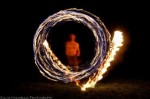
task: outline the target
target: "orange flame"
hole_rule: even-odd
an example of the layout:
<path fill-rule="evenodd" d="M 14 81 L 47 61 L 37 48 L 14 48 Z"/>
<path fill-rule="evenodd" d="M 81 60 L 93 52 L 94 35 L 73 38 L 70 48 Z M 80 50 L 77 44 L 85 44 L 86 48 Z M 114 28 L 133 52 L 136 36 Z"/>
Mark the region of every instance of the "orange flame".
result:
<path fill-rule="evenodd" d="M 112 45 L 109 51 L 108 50 L 108 54 L 107 54 L 103 64 L 100 66 L 99 67 L 97 72 L 95 76 L 95 72 L 93 75 L 94 76 L 91 76 L 87 82 L 85 84 L 81 85 L 79 85 L 77 82 L 77 86 L 80 86 L 81 88 L 82 91 L 85 91 L 87 87 L 88 88 L 94 88 L 94 87 L 98 81 L 102 79 L 103 77 L 102 75 L 106 72 L 108 67 L 110 66 L 110 63 L 113 59 L 114 61 L 114 56 L 115 56 L 117 51 L 119 51 L 119 49 L 123 44 L 122 45 L 123 39 L 123 37 L 122 32 L 118 31 L 115 31 L 114 33 L 114 37 L 113 37 L 111 45 Z"/>

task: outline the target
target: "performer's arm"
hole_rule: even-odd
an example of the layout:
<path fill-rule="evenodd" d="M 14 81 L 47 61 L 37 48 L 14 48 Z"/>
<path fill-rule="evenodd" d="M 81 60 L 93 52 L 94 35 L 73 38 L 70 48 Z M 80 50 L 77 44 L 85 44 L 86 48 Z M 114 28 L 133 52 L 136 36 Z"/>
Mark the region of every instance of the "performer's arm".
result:
<path fill-rule="evenodd" d="M 77 48 L 77 56 L 80 56 L 80 48 L 78 43 Z"/>

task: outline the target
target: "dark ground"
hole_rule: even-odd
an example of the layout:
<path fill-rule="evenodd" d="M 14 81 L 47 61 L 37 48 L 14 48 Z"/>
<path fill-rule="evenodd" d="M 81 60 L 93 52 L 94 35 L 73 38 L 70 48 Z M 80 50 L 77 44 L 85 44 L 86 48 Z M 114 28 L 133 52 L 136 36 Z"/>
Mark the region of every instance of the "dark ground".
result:
<path fill-rule="evenodd" d="M 41 81 L 35 82 L 30 82 L 16 83 L 11 87 L 5 90 L 6 92 L 1 96 L 5 96 L 10 97 L 10 96 L 17 97 L 28 97 L 28 98 L 32 96 L 33 97 L 51 97 L 54 99 L 95 99 L 136 99 L 149 99 L 150 97 L 150 81 L 146 80 L 142 80 L 124 79 L 117 79 L 113 78 L 115 79 L 110 79 L 99 81 L 95 87 L 95 88 L 88 89 L 85 91 L 84 92 L 79 89 L 79 87 L 75 86 L 75 83 L 68 83 L 68 84 L 57 82 L 50 82 L 52 81 L 46 82 L 39 82 Z"/>
<path fill-rule="evenodd" d="M 150 53 L 149 42 L 149 24 L 150 20 L 149 11 L 149 3 L 142 1 L 131 2 L 127 0 L 123 1 L 104 1 L 96 0 L 92 1 L 76 0 L 60 0 L 59 2 L 56 0 L 46 0 L 44 1 L 36 1 L 32 3 L 32 1 L 6 1 L 2 3 L 1 14 L 1 25 L 2 23 L 1 32 L 1 49 L 0 82 L 0 96 L 49 96 L 55 98 L 82 98 L 86 99 L 90 98 L 95 99 L 111 98 L 126 99 L 130 98 L 133 99 L 150 99 L 150 86 L 149 57 Z M 81 92 L 79 88 L 74 85 L 74 83 L 65 84 L 60 82 L 55 82 L 49 81 L 40 74 L 34 62 L 33 47 L 33 38 L 36 30 L 43 20 L 49 16 L 63 9 L 67 9 L 68 8 L 80 8 L 88 11 L 94 14 L 99 17 L 104 23 L 108 30 L 112 34 L 117 29 L 122 31 L 124 36 L 124 45 L 118 53 L 107 74 L 105 75 L 103 80 L 97 83 L 96 87 L 94 89 L 90 89 L 85 92 Z"/>

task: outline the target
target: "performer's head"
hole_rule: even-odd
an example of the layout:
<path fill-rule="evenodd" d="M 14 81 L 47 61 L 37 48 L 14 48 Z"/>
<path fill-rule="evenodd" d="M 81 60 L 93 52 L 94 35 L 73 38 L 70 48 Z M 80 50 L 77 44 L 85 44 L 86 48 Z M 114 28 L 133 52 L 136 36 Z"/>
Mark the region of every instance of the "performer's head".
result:
<path fill-rule="evenodd" d="M 72 33 L 69 35 L 69 39 L 72 41 L 75 41 L 76 39 L 76 35 Z"/>

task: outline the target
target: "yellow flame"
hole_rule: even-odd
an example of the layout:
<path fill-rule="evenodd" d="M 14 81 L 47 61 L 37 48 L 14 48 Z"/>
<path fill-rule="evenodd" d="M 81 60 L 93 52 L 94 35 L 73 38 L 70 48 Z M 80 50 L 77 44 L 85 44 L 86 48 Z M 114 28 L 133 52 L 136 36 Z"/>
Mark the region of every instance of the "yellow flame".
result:
<path fill-rule="evenodd" d="M 102 75 L 106 72 L 108 67 L 110 66 L 110 63 L 113 59 L 114 61 L 114 56 L 116 55 L 116 51 L 119 51 L 119 47 L 121 47 L 122 46 L 123 38 L 122 32 L 118 31 L 115 31 L 114 34 L 114 36 L 111 43 L 112 45 L 112 46 L 109 51 L 107 55 L 106 54 L 106 59 L 105 59 L 103 64 L 101 65 L 103 66 L 99 66 L 99 68 L 96 74 L 97 75 L 93 74 L 94 75 L 90 77 L 88 81 L 84 84 L 83 85 L 79 85 L 79 83 L 75 83 L 79 86 L 80 86 L 82 91 L 85 91 L 87 87 L 88 88 L 93 88 L 99 80 L 100 80 L 104 77 Z"/>

